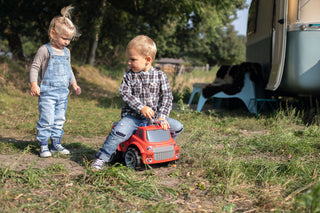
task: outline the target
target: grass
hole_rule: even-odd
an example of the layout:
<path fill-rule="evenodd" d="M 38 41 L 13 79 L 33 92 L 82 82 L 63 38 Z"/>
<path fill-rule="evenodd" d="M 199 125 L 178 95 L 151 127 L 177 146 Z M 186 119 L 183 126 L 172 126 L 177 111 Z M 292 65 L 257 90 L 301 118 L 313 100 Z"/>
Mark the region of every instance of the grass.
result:
<path fill-rule="evenodd" d="M 172 111 L 171 116 L 183 123 L 185 130 L 176 141 L 181 148 L 181 159 L 175 163 L 138 172 L 119 165 L 109 166 L 98 172 L 90 171 L 90 165 L 95 153 L 102 144 L 114 121 L 119 119 L 121 103 L 116 95 L 112 92 L 112 88 L 104 87 L 94 79 L 84 77 L 79 80 L 88 90 L 82 96 L 76 97 L 72 94 L 69 100 L 64 141 L 66 147 L 73 151 L 71 157 L 55 155 L 49 160 L 38 158 L 38 146 L 35 138 L 38 115 L 37 99 L 30 96 L 25 90 L 5 84 L 0 93 L 1 122 L 0 153 L 0 205 L 3 212 L 181 212 L 293 212 L 318 212 L 320 207 L 319 203 L 320 149 L 319 141 L 320 129 L 316 123 L 306 125 L 301 114 L 294 108 L 287 107 L 281 108 L 273 113 L 262 113 L 256 118 L 245 110 L 239 109 L 216 112 L 212 110 L 200 113 L 192 110 L 179 101 L 177 110 Z M 179 92 L 176 98 L 187 98 L 187 93 Z M 174 79 L 181 78 L 192 79 L 192 73 Z M 179 85 L 179 88 L 189 87 L 189 84 Z M 5 163 L 10 160 L 10 165 Z"/>

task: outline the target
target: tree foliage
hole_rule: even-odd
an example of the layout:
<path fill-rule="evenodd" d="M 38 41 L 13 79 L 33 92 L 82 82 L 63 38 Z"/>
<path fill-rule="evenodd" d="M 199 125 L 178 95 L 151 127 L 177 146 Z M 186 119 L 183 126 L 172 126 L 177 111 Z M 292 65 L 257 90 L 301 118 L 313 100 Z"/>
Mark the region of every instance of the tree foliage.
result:
<path fill-rule="evenodd" d="M 31 1 L 25 0 L 0 0 L 0 27 L 5 30 L 0 31 L 1 39 L 7 39 L 11 50 L 17 59 L 21 59 L 23 55 L 21 38 L 25 37 L 27 41 L 40 41 L 44 43 L 48 41 L 47 29 L 50 21 L 54 16 L 59 15 L 61 7 L 72 4 L 75 8 L 72 18 L 73 22 L 79 27 L 82 36 L 71 44 L 73 58 L 84 63 L 106 64 L 113 66 L 123 61 L 126 43 L 135 36 L 139 34 L 145 34 L 154 39 L 158 47 L 158 57 L 167 57 L 186 58 L 193 62 L 213 65 L 223 63 L 236 63 L 244 52 L 239 52 L 244 46 L 242 40 L 238 37 L 230 24 L 236 16 L 236 10 L 244 8 L 246 0 L 159 0 L 155 1 L 145 0 L 84 0 L 80 1 L 72 0 L 57 0 L 53 1 L 35 0 Z"/>

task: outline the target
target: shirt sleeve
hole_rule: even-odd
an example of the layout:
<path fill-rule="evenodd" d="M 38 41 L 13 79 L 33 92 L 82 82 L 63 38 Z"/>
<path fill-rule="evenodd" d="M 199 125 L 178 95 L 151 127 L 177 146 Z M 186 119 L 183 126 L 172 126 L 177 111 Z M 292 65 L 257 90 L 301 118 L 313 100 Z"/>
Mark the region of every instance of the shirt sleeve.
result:
<path fill-rule="evenodd" d="M 74 73 L 72 69 L 71 62 L 71 53 L 69 49 L 67 49 L 69 56 L 70 67 L 71 73 L 71 78 L 69 82 L 71 86 L 73 83 L 77 83 Z"/>
<path fill-rule="evenodd" d="M 166 75 L 164 72 L 161 72 L 160 80 L 160 84 L 161 88 L 159 102 L 159 109 L 158 116 L 163 118 L 165 119 L 170 116 L 169 115 L 172 108 L 172 104 L 173 98 L 172 93 L 167 76 Z"/>
<path fill-rule="evenodd" d="M 30 78 L 30 83 L 33 82 L 37 82 L 38 84 L 38 79 L 39 75 L 42 70 L 43 64 L 47 60 L 48 56 L 48 51 L 44 44 L 38 50 L 31 65 L 30 70 L 29 76 Z"/>
<path fill-rule="evenodd" d="M 126 72 L 123 77 L 123 79 L 119 89 L 120 95 L 122 99 L 130 108 L 139 113 L 140 113 L 140 111 L 144 106 L 144 104 L 137 98 L 133 95 L 131 91 L 132 90 L 130 73 Z"/>

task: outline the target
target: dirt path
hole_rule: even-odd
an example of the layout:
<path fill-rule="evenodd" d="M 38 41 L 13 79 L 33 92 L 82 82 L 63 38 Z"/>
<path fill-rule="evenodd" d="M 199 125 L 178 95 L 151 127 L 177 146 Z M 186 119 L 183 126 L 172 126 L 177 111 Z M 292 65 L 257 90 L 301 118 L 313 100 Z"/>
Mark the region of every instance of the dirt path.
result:
<path fill-rule="evenodd" d="M 13 170 L 18 171 L 29 168 L 31 166 L 34 168 L 46 168 L 52 165 L 59 164 L 63 164 L 64 168 L 68 170 L 70 175 L 79 175 L 84 173 L 84 166 L 82 160 L 85 156 L 81 156 L 81 150 L 78 148 L 72 148 L 70 150 L 72 154 L 68 156 L 56 156 L 49 158 L 40 158 L 38 153 L 35 149 L 24 153 L 23 150 L 12 154 L 12 151 L 0 150 L 0 167 L 8 167 Z M 0 142 L 8 142 L 17 147 L 23 147 L 19 149 L 24 149 L 29 144 L 36 144 L 34 136 L 27 135 L 18 131 L 4 129 L 0 129 Z M 80 137 L 74 138 L 73 136 L 72 140 L 82 143 L 91 144 L 93 148 L 97 150 L 98 145 L 103 143 L 105 137 L 100 137 L 88 138 Z M 64 137 L 67 142 L 70 137 L 66 134 Z M 94 156 L 88 156 L 92 158 Z"/>
<path fill-rule="evenodd" d="M 25 153 L 22 150 L 30 144 L 36 145 L 36 140 L 34 136 L 27 135 L 23 133 L 19 133 L 18 131 L 3 129 L 0 128 L 0 142 L 7 142 L 12 143 L 13 146 L 19 146 L 21 151 L 12 154 L 12 151 L 0 150 L 0 166 L 10 168 L 11 170 L 20 171 L 24 169 L 28 169 L 30 167 L 43 169 L 56 164 L 60 164 L 64 165 L 64 168 L 68 170 L 70 175 L 79 175 L 84 174 L 85 166 L 83 161 L 91 162 L 94 158 L 94 154 L 100 147 L 103 143 L 106 137 L 95 137 L 91 138 L 81 137 L 72 137 L 72 140 L 69 135 L 64 135 L 64 141 L 77 141 L 77 143 L 82 143 L 88 145 L 92 154 L 83 155 L 81 148 L 69 148 L 71 155 L 65 156 L 55 156 L 48 158 L 40 158 L 37 150 L 32 150 Z M 163 166 L 154 166 L 155 168 L 154 172 L 159 176 L 166 177 L 175 170 L 175 167 Z M 175 185 L 177 183 L 173 180 L 168 180 L 166 185 L 170 186 L 171 184 Z M 20 142 L 22 145 L 18 145 Z"/>
<path fill-rule="evenodd" d="M 79 137 L 72 137 L 64 134 L 65 141 L 74 141 L 88 145 L 85 149 L 86 156 L 83 155 L 84 152 L 79 147 L 75 148 L 69 148 L 72 154 L 68 157 L 56 156 L 49 158 L 40 158 L 37 143 L 34 136 L 32 136 L 12 130 L 8 130 L 0 128 L 0 167 L 7 167 L 15 171 L 19 171 L 30 168 L 29 167 L 43 169 L 55 165 L 60 164 L 64 166 L 64 168 L 68 170 L 68 175 L 75 176 L 81 175 L 85 173 L 85 167 L 84 160 L 87 162 L 91 162 L 94 158 L 94 154 L 103 143 L 106 137 L 95 137 L 91 138 Z M 179 196 L 173 203 L 183 206 L 183 211 L 190 212 L 217 212 L 219 208 L 216 203 L 223 198 L 218 196 L 213 199 L 208 190 L 202 190 L 197 188 L 196 182 L 189 185 L 190 189 L 187 194 L 187 200 L 184 196 Z M 179 164 L 176 165 L 154 166 L 153 172 L 159 179 L 160 184 L 169 188 L 175 188 L 181 184 L 181 179 L 172 176 L 178 168 Z M 14 149 L 10 150 L 5 150 L 1 149 L 1 142 L 7 142 L 12 143 Z M 24 153 L 24 151 L 28 144 L 32 144 L 35 148 L 31 148 L 31 150 Z M 250 203 L 239 204 L 239 206 L 245 206 L 245 209 L 249 209 Z M 13 154 L 11 150 L 18 150 L 18 153 Z M 202 183 L 209 186 L 210 184 L 206 182 Z M 66 143 L 70 146 L 73 145 Z M 20 146 L 16 146 L 20 143 Z"/>
<path fill-rule="evenodd" d="M 33 146 L 37 145 L 34 136 L 30 136 L 11 130 L 5 130 L 0 128 L 0 142 L 7 142 L 12 143 L 14 147 L 19 143 L 23 143 L 18 153 L 12 154 L 12 150 L 0 150 L 0 167 L 7 167 L 15 171 L 19 171 L 30 168 L 29 167 L 43 169 L 55 165 L 60 164 L 64 166 L 64 168 L 68 170 L 68 175 L 75 176 L 84 174 L 85 170 L 85 166 L 82 160 L 91 161 L 94 159 L 94 154 L 85 156 L 81 155 L 81 150 L 78 148 L 70 148 L 71 155 L 66 157 L 62 156 L 56 156 L 49 158 L 39 158 L 38 150 L 31 150 L 25 153 L 23 151 L 28 145 L 28 143 L 33 144 Z M 162 185 L 170 188 L 174 188 L 179 185 L 180 179 L 171 176 L 177 169 L 176 165 L 155 165 L 153 171 L 154 175 L 158 177 Z M 200 189 L 198 194 L 195 189 L 195 195 L 189 195 L 189 200 L 178 199 L 174 202 L 177 203 L 182 204 L 190 209 L 196 209 L 202 206 L 202 208 L 208 209 L 212 208 L 213 203 L 211 199 L 205 196 L 201 195 L 202 191 Z M 98 137 L 90 138 L 80 137 L 74 138 L 73 136 L 72 141 L 75 141 L 90 144 L 91 149 L 97 151 L 104 141 L 105 137 Z M 68 135 L 64 135 L 64 139 L 67 141 L 71 140 Z M 16 148 L 12 149 L 16 151 Z"/>

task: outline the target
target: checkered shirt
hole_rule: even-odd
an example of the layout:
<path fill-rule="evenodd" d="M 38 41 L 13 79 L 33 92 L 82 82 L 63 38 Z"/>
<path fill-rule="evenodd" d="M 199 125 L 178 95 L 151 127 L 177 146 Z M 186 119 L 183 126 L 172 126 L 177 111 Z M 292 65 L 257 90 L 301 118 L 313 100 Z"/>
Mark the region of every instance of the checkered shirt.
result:
<path fill-rule="evenodd" d="M 126 115 L 130 115 L 145 118 L 139 111 L 145 106 L 149 106 L 155 113 L 154 119 L 160 117 L 167 119 L 172 108 L 172 102 L 173 98 L 171 90 L 166 74 L 162 71 L 159 70 L 152 67 L 149 71 L 141 71 L 137 73 L 133 72 L 131 69 L 126 72 L 123 77 L 122 82 L 119 89 L 121 98 L 126 103 L 122 109 L 121 117 Z"/>

